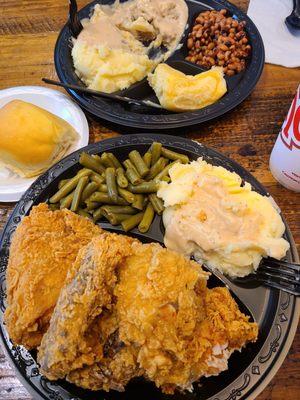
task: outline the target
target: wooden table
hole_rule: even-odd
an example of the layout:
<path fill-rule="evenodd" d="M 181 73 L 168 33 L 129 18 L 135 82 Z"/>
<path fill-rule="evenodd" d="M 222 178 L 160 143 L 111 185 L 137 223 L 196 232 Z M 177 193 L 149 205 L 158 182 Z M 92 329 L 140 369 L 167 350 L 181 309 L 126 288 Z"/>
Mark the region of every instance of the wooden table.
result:
<path fill-rule="evenodd" d="M 287 220 L 299 249 L 300 245 L 300 195 L 287 190 L 278 184 L 271 175 L 268 165 L 271 150 L 296 90 L 297 86 L 300 82 L 300 69 L 290 69 L 266 64 L 262 77 L 252 95 L 233 111 L 213 122 L 204 124 L 191 130 L 186 136 L 212 147 L 235 160 L 250 171 L 269 191 L 281 208 Z M 53 62 L 53 50 L 57 35 L 67 16 L 67 0 L 0 0 L 0 89 L 22 85 L 42 85 L 41 77 L 56 78 Z M 300 397 L 300 333 L 299 329 L 288 356 L 276 376 L 258 398 L 260 400 L 266 399 L 279 400 L 293 400 Z M 31 398 L 15 376 L 0 348 L 0 400 L 22 400 Z M 117 135 L 122 131 L 113 131 L 102 124 L 90 121 L 90 141 L 94 142 Z M 0 203 L 0 229 L 3 227 L 14 205 L 7 203 Z M 248 0 L 237 0 L 232 1 L 246 12 Z M 79 6 L 83 6 L 88 1 L 78 0 Z M 123 128 L 122 133 L 126 132 Z"/>

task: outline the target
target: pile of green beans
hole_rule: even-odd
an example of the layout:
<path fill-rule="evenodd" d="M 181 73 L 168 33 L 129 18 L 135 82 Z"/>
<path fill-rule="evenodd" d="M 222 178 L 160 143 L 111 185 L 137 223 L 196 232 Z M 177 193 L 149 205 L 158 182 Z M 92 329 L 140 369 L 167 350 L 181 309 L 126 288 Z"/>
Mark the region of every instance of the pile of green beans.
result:
<path fill-rule="evenodd" d="M 121 225 L 126 232 L 137 227 L 140 232 L 144 233 L 148 231 L 154 219 L 156 214 L 161 215 L 164 210 L 163 201 L 156 195 L 161 181 L 170 182 L 169 169 L 177 162 L 185 164 L 189 162 L 189 158 L 184 155 L 163 147 L 161 143 L 153 142 L 149 149 L 142 156 L 136 149 L 130 152 L 127 159 L 121 162 L 111 153 L 105 152 L 100 155 L 92 155 L 82 152 L 78 161 L 82 167 L 73 178 L 60 180 L 58 184 L 58 190 L 49 200 L 49 207 L 53 210 L 67 208 L 80 215 L 96 222 L 104 218 L 114 225 Z"/>

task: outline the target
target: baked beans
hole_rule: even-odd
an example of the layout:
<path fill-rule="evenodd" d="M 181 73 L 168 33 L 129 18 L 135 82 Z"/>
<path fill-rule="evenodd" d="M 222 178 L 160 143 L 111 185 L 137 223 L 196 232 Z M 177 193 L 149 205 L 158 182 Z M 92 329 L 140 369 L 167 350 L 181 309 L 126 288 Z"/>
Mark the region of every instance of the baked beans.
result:
<path fill-rule="evenodd" d="M 251 48 L 245 30 L 246 21 L 239 22 L 233 18 L 227 15 L 228 13 L 226 9 L 219 10 L 207 11 L 200 13 L 196 19 L 192 30 L 189 34 L 187 42 L 187 46 L 189 51 L 186 60 L 195 63 L 200 66 L 208 69 L 214 66 L 222 66 L 225 74 L 231 76 L 244 70 L 246 65 L 246 60 L 249 56 L 251 52 Z"/>

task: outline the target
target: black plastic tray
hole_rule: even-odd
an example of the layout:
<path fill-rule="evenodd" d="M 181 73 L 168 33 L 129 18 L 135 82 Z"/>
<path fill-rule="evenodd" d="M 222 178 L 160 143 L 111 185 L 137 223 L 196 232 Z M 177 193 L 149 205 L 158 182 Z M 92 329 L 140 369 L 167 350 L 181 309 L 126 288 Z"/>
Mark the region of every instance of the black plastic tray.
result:
<path fill-rule="evenodd" d="M 205 70 L 197 65 L 184 60 L 188 53 L 186 45 L 188 34 L 197 15 L 204 10 L 225 8 L 240 21 L 246 20 L 246 31 L 252 48 L 252 52 L 244 71 L 232 77 L 225 77 L 228 87 L 228 91 L 217 103 L 196 111 L 180 113 L 172 113 L 165 110 L 159 110 L 147 107 L 140 107 L 79 93 L 72 90 L 67 90 L 78 104 L 93 116 L 127 127 L 155 130 L 161 130 L 173 128 L 181 128 L 201 123 L 218 117 L 231 110 L 243 101 L 253 90 L 262 72 L 264 64 L 264 46 L 260 35 L 255 25 L 246 14 L 230 3 L 224 0 L 186 0 L 189 11 L 188 25 L 181 40 L 182 47 L 174 52 L 167 62 L 171 66 L 185 73 L 194 75 Z M 55 49 L 55 64 L 57 75 L 62 82 L 84 86 L 75 73 L 71 55 L 72 43 L 71 39 L 72 35 L 67 25 L 65 25 L 58 38 Z M 154 93 L 148 84 L 146 79 L 134 84 L 129 88 L 116 93 L 133 98 L 157 101 Z M 112 4 L 114 0 L 98 0 L 89 4 L 79 11 L 80 19 L 89 17 L 95 4 Z"/>
<path fill-rule="evenodd" d="M 0 327 L 0 333 L 8 358 L 16 369 L 20 379 L 36 399 L 63 400 L 110 400 L 142 399 L 147 400 L 171 399 L 176 400 L 208 399 L 213 400 L 234 400 L 238 398 L 252 398 L 264 387 L 283 361 L 294 335 L 299 315 L 299 301 L 293 296 L 274 289 L 270 289 L 258 284 L 254 286 L 237 286 L 228 280 L 228 285 L 248 307 L 259 325 L 259 338 L 255 344 L 249 344 L 241 353 L 235 352 L 230 358 L 228 370 L 216 377 L 204 378 L 194 384 L 194 392 L 177 393 L 173 396 L 164 395 L 153 384 L 140 379 L 131 382 L 123 393 L 111 392 L 93 392 L 80 389 L 63 381 L 52 383 L 39 374 L 34 353 L 29 353 L 21 346 L 12 346 L 2 321 Z M 201 157 L 215 165 L 220 165 L 238 174 L 252 185 L 254 189 L 263 195 L 267 195 L 266 191 L 253 176 L 235 162 L 215 151 L 190 140 L 174 136 L 139 133 L 105 140 L 77 151 L 62 160 L 37 179 L 18 203 L 4 229 L 0 244 L 0 316 L 5 311 L 5 276 L 11 239 L 13 233 L 23 217 L 29 213 L 32 206 L 45 201 L 56 192 L 59 179 L 70 177 L 80 168 L 78 161 L 81 152 L 85 151 L 91 154 L 100 154 L 104 151 L 111 151 L 121 160 L 125 159 L 130 151 L 134 149 L 144 152 L 154 140 L 159 141 L 166 147 L 187 154 L 192 160 Z M 163 242 L 163 228 L 161 218 L 157 216 L 149 232 L 141 234 L 136 230 L 131 233 L 144 242 L 154 241 Z M 285 237 L 292 247 L 286 258 L 292 261 L 297 261 L 298 257 L 291 233 L 286 225 Z M 121 229 L 102 222 L 101 227 L 121 233 Z M 216 286 L 217 282 L 212 276 L 209 281 L 209 286 Z"/>

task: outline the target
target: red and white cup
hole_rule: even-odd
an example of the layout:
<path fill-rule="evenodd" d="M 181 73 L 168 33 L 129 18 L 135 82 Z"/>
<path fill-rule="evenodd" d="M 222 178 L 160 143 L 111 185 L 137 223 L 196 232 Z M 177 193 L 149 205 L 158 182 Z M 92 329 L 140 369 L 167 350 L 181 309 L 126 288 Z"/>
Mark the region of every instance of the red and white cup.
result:
<path fill-rule="evenodd" d="M 300 84 L 295 96 L 281 130 L 278 136 L 270 157 L 270 169 L 275 179 L 285 187 L 296 192 L 300 192 Z"/>

